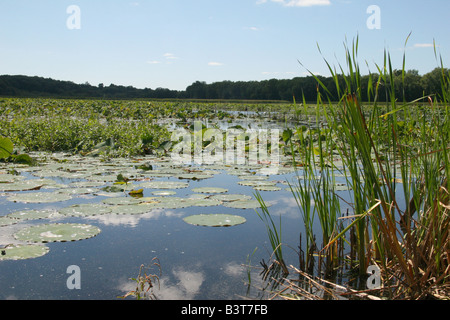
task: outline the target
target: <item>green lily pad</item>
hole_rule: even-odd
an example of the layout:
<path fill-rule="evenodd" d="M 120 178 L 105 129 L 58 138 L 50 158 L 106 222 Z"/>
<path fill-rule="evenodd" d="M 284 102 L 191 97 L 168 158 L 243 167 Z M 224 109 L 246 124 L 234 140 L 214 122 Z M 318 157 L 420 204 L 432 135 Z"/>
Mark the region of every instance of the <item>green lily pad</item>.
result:
<path fill-rule="evenodd" d="M 245 223 L 246 219 L 240 216 L 235 215 L 223 214 L 200 214 L 198 215 L 193 215 L 186 217 L 183 219 L 186 223 L 194 225 L 202 226 L 217 227 L 228 227 L 237 225 Z"/>
<path fill-rule="evenodd" d="M 29 244 L 25 245 L 10 245 L 5 248 L 0 250 L 2 253 L 0 256 L 0 261 L 5 260 L 20 260 L 40 257 L 48 253 L 49 249 L 47 246 L 35 244 Z"/>
<path fill-rule="evenodd" d="M 69 184 L 70 187 L 79 188 L 88 188 L 99 187 L 105 185 L 104 183 L 95 181 L 80 181 L 76 182 L 73 182 Z"/>
<path fill-rule="evenodd" d="M 50 218 L 56 215 L 58 213 L 53 210 L 27 210 L 23 211 L 18 211 L 8 214 L 7 216 L 11 218 L 23 220 L 30 220 L 45 219 Z"/>
<path fill-rule="evenodd" d="M 239 181 L 238 184 L 244 186 L 260 187 L 261 186 L 273 186 L 277 183 L 270 181 L 255 181 L 250 180 L 246 181 Z"/>
<path fill-rule="evenodd" d="M 190 185 L 189 184 L 184 182 L 164 181 L 152 181 L 148 182 L 144 182 L 139 185 L 139 187 L 153 189 L 177 189 L 186 188 Z"/>
<path fill-rule="evenodd" d="M 5 159 L 9 157 L 12 154 L 13 150 L 14 147 L 12 142 L 9 138 L 0 136 L 0 159 Z"/>
<path fill-rule="evenodd" d="M 83 217 L 99 215 L 107 214 L 111 212 L 111 210 L 108 206 L 95 203 L 90 203 L 88 204 L 78 204 L 63 208 L 59 210 L 59 213 L 66 216 Z"/>
<path fill-rule="evenodd" d="M 228 192 L 228 189 L 216 187 L 200 187 L 198 188 L 193 188 L 192 190 L 193 192 L 204 193 L 224 193 Z"/>
<path fill-rule="evenodd" d="M 17 240 L 33 242 L 40 242 L 44 243 L 51 242 L 61 242 L 74 241 L 91 238 L 102 232 L 99 228 L 95 226 L 85 224 L 69 223 L 55 223 L 53 224 L 46 224 L 33 226 L 25 228 L 19 231 L 14 235 Z"/>
<path fill-rule="evenodd" d="M 37 180 L 32 179 L 34 180 L 28 180 L 16 181 L 8 183 L 1 183 L 0 186 L 0 191 L 6 192 L 19 191 L 24 191 L 33 190 L 41 188 L 44 184 L 41 180 L 35 179 Z"/>
<path fill-rule="evenodd" d="M 0 175 L 0 183 L 10 183 L 24 179 L 24 177 L 22 176 L 15 175 L 13 174 L 3 173 L 1 174 Z"/>
<path fill-rule="evenodd" d="M 143 202 L 140 199 L 132 197 L 115 197 L 111 198 L 105 199 L 102 201 L 104 204 L 117 205 L 128 205 L 137 204 Z"/>
<path fill-rule="evenodd" d="M 222 204 L 222 202 L 217 200 L 205 198 L 206 199 L 202 199 L 188 198 L 189 199 L 185 199 L 184 202 L 189 204 L 191 206 L 203 206 L 201 207 L 208 206 L 216 206 Z"/>
<path fill-rule="evenodd" d="M 259 208 L 261 207 L 259 202 L 256 200 L 239 200 L 237 201 L 225 202 L 223 205 L 227 207 L 233 208 L 246 209 L 252 209 Z M 270 204 L 266 203 L 267 206 L 270 206 L 268 205 Z"/>
<path fill-rule="evenodd" d="M 140 204 L 126 205 L 121 205 L 113 206 L 111 209 L 111 213 L 121 215 L 127 215 L 142 214 L 147 213 L 156 208 L 158 208 L 157 203 L 153 204 L 144 203 Z"/>
<path fill-rule="evenodd" d="M 256 186 L 252 188 L 259 191 L 280 191 L 281 189 L 280 187 L 274 186 Z"/>
<path fill-rule="evenodd" d="M 201 173 L 183 173 L 185 174 L 180 174 L 176 176 L 177 178 L 182 179 L 200 180 L 212 178 L 213 176 L 213 175 Z"/>
<path fill-rule="evenodd" d="M 241 194 L 216 194 L 218 195 L 213 195 L 209 198 L 212 199 L 213 199 L 226 202 L 231 201 L 247 200 L 251 200 L 252 198 L 252 197 L 247 195 Z"/>
<path fill-rule="evenodd" d="M 74 195 L 90 194 L 94 193 L 99 190 L 96 188 L 92 188 L 85 187 L 81 188 L 69 188 L 61 189 L 57 192 L 65 194 Z"/>
<path fill-rule="evenodd" d="M 184 208 L 192 206 L 192 204 L 189 200 L 189 199 L 178 197 L 161 197 L 152 201 L 157 201 L 160 203 L 153 205 L 161 209 L 173 209 Z"/>
<path fill-rule="evenodd" d="M 20 221 L 21 220 L 6 216 L 1 216 L 0 219 L 0 227 L 5 226 L 11 225 L 20 222 Z"/>
<path fill-rule="evenodd" d="M 238 176 L 239 179 L 244 180 L 259 181 L 263 181 L 268 179 L 268 176 L 254 175 L 245 175 L 243 176 Z"/>
<path fill-rule="evenodd" d="M 65 194 L 56 192 L 32 192 L 28 193 L 23 193 L 12 195 L 7 198 L 10 201 L 16 202 L 31 203 L 48 203 L 66 201 L 72 199 L 72 198 L 69 194 Z"/>

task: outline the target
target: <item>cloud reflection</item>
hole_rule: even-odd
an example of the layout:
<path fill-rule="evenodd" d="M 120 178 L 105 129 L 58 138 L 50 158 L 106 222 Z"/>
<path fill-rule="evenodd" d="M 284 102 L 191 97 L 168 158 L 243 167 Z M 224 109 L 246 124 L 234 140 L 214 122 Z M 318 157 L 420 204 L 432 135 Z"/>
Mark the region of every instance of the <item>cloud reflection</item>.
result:
<path fill-rule="evenodd" d="M 158 300 L 193 300 L 200 292 L 201 287 L 205 280 L 205 274 L 201 271 L 189 271 L 182 267 L 178 267 L 173 269 L 172 268 L 171 276 L 164 276 L 159 279 L 159 286 L 156 282 L 151 292 L 155 295 Z M 136 282 L 129 280 L 126 281 L 122 280 L 118 286 L 118 290 L 125 292 L 136 290 Z"/>
<path fill-rule="evenodd" d="M 132 227 L 138 226 L 141 220 L 151 219 L 155 220 L 159 219 L 163 217 L 180 217 L 185 214 L 182 212 L 178 212 L 171 210 L 155 209 L 143 214 L 108 214 L 93 216 L 86 217 L 87 219 L 94 220 L 105 225 L 115 226 L 122 225 L 126 225 Z"/>

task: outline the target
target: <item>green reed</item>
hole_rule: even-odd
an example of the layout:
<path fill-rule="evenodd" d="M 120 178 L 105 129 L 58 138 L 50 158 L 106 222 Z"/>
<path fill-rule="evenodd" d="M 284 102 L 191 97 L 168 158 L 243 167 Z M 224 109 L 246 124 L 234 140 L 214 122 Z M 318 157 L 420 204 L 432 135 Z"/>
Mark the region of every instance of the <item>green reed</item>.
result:
<path fill-rule="evenodd" d="M 450 208 L 448 187 L 450 127 L 448 105 L 450 76 L 440 60 L 442 71 L 442 92 L 410 102 L 395 96 L 396 86 L 390 55 L 386 51 L 382 67 L 377 65 L 378 75 L 370 75 L 368 88 L 362 88 L 361 76 L 358 60 L 358 38 L 350 49 L 346 46 L 346 73 L 340 64 L 336 70 L 325 60 L 336 86 L 337 98 L 332 96 L 329 89 L 316 77 L 319 86 L 316 107 L 316 123 L 307 130 L 297 130 L 297 139 L 291 140 L 291 150 L 295 155 L 293 163 L 298 168 L 298 182 L 290 187 L 302 214 L 307 240 L 307 256 L 311 260 L 316 236 L 312 227 L 316 217 L 320 223 L 323 245 L 318 247 L 319 267 L 323 266 L 329 271 L 344 267 L 349 260 L 351 269 L 364 276 L 369 265 L 376 264 L 382 268 L 383 287 L 379 293 L 392 298 L 412 298 L 439 297 L 449 293 L 450 261 L 450 217 L 449 212 Z M 349 190 L 350 201 L 340 198 L 333 189 L 336 173 L 344 174 Z M 343 202 L 351 207 L 350 215 L 344 215 L 340 210 Z M 370 102 L 362 102 L 363 90 L 367 90 Z M 386 95 L 386 102 L 382 105 L 377 101 L 381 95 Z M 345 243 L 350 254 L 346 256 L 341 249 Z M 341 159 L 343 167 L 335 166 L 335 159 Z M 405 71 L 405 59 L 404 55 L 402 75 Z M 333 272 L 328 272 L 324 275 L 331 276 Z"/>

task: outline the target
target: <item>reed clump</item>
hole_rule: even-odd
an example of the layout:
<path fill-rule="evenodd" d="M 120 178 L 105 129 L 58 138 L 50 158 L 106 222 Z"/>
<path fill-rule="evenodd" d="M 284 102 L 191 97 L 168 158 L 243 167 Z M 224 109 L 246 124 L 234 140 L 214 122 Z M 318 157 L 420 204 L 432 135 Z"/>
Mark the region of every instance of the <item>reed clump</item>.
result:
<path fill-rule="evenodd" d="M 389 53 L 385 52 L 384 64 L 377 67 L 377 74 L 370 74 L 369 88 L 362 88 L 360 69 L 358 63 L 358 38 L 350 49 L 346 46 L 347 74 L 342 66 L 334 68 L 325 60 L 335 82 L 338 97 L 332 96 L 329 89 L 317 78 L 318 88 L 316 123 L 306 129 L 300 127 L 291 143 L 292 153 L 301 183 L 292 183 L 291 189 L 302 215 L 305 228 L 306 244 L 302 247 L 300 268 L 291 267 L 294 273 L 310 284 L 314 281 L 314 292 L 321 292 L 316 296 L 341 297 L 362 297 L 397 299 L 450 299 L 450 231 L 449 156 L 450 126 L 448 104 L 450 75 L 440 59 L 442 73 L 441 92 L 410 102 L 395 96 L 394 74 Z M 294 280 L 285 278 L 285 289 L 275 295 L 287 298 L 311 297 L 311 293 Z M 380 285 L 367 291 L 368 266 L 377 266 L 380 271 Z M 335 191 L 335 175 L 344 176 L 349 190 L 346 199 Z M 367 90 L 368 101 L 362 101 L 363 90 Z M 312 226 L 318 220 L 321 235 Z M 385 95 L 387 102 L 378 103 L 380 95 Z M 328 295 L 329 288 L 333 288 L 333 295 Z M 405 71 L 405 56 L 403 62 L 403 75 Z"/>

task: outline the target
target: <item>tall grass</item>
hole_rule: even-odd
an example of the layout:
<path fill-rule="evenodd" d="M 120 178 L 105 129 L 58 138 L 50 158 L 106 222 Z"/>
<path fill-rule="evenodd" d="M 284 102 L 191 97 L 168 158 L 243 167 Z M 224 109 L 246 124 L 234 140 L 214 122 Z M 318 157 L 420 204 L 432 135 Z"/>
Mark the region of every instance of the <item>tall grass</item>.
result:
<path fill-rule="evenodd" d="M 381 268 L 382 284 L 379 294 L 394 299 L 400 298 L 415 299 L 449 296 L 450 290 L 450 206 L 448 186 L 450 126 L 448 104 L 450 75 L 445 73 L 441 58 L 442 77 L 441 81 L 442 91 L 408 103 L 403 97 L 396 97 L 394 77 L 390 55 L 386 51 L 383 66 L 376 65 L 379 76 L 370 75 L 369 88 L 362 89 L 360 68 L 358 62 L 358 38 L 351 47 L 345 46 L 347 73 L 341 65 L 334 68 L 325 60 L 336 86 L 338 97 L 333 97 L 329 89 L 316 77 L 319 87 L 316 107 L 317 113 L 316 130 L 297 130 L 297 140 L 293 139 L 291 147 L 295 154 L 294 164 L 303 166 L 301 176 L 303 183 L 292 184 L 291 189 L 303 217 L 307 242 L 306 251 L 318 246 L 319 267 L 323 266 L 327 270 L 326 275 L 331 276 L 336 268 L 350 265 L 350 269 L 362 276 L 366 275 L 368 265 L 376 264 Z M 350 189 L 350 200 L 346 200 L 352 211 L 348 215 L 342 214 L 340 204 L 345 203 L 333 189 L 336 171 L 343 174 Z M 312 225 L 316 217 L 320 221 L 323 245 L 315 243 Z M 362 102 L 363 90 L 367 90 L 370 102 Z M 377 101 L 381 95 L 385 95 L 387 102 L 382 105 Z M 307 252 L 308 259 L 314 259 L 312 252 Z M 337 159 L 342 160 L 342 167 L 335 164 Z M 350 253 L 342 253 L 343 244 Z M 405 72 L 405 55 L 401 74 Z"/>

